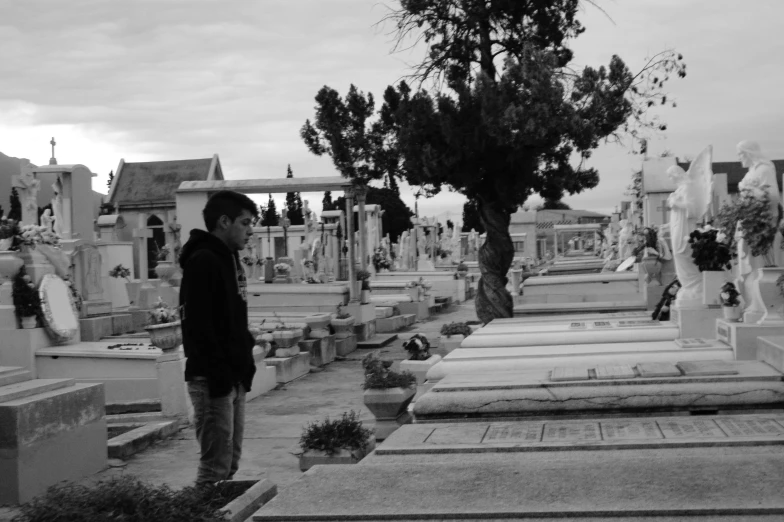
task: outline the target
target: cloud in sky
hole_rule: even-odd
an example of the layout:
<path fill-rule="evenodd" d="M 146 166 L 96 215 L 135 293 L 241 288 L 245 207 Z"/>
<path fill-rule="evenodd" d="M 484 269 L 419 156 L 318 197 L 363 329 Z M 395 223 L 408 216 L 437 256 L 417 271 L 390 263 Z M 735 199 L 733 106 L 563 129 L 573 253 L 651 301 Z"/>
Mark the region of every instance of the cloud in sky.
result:
<path fill-rule="evenodd" d="M 57 156 L 60 163 L 84 163 L 97 173 L 95 189 L 105 189 L 106 177 L 122 157 L 129 161 L 207 157 L 219 153 L 228 178 L 283 177 L 289 163 L 297 176 L 336 175 L 329 158 L 312 156 L 298 136 L 301 125 L 314 115 L 314 95 L 325 83 L 345 94 L 352 83 L 380 99 L 383 89 L 409 72 L 407 65 L 419 61 L 421 49 L 392 55 L 389 29 L 375 26 L 386 12 L 382 3 L 353 0 L 141 0 L 132 2 L 30 0 L 4 3 L 0 29 L 0 152 L 46 164 L 51 135 L 58 140 Z M 669 129 L 662 138 L 651 142 L 652 154 L 667 149 L 680 156 L 693 155 L 712 142 L 717 160 L 734 160 L 734 145 L 742 139 L 757 139 L 771 158 L 784 158 L 784 104 L 781 97 L 783 41 L 777 37 L 784 6 L 779 0 L 688 2 L 680 0 L 638 0 L 634 2 L 598 2 L 607 14 L 587 4 L 581 18 L 588 31 L 574 42 L 577 65 L 606 65 L 613 54 L 619 54 L 633 71 L 641 67 L 646 57 L 668 47 L 684 54 L 689 72 L 685 80 L 673 80 L 667 88 L 678 101 L 678 108 L 661 111 Z M 602 146 L 590 160 L 602 177 L 598 188 L 565 200 L 574 207 L 608 212 L 618 204 L 640 159 L 618 146 Z M 419 201 L 422 214 L 461 213 L 463 197 L 446 191 L 434 199 Z M 413 206 L 413 192 L 405 188 L 404 199 Z M 310 195 L 311 201 L 320 203 L 321 195 Z"/>

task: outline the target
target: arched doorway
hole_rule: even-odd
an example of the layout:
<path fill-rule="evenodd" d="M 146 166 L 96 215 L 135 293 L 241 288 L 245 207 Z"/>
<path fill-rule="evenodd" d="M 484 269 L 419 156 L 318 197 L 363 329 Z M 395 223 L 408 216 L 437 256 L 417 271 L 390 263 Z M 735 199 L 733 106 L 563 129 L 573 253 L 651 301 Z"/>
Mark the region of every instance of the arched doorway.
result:
<path fill-rule="evenodd" d="M 148 278 L 153 279 L 157 277 L 154 269 L 157 265 L 159 251 L 165 244 L 165 240 L 164 224 L 162 220 L 155 215 L 151 215 L 147 220 L 147 228 L 152 231 L 152 237 L 147 238 L 148 275 Z"/>

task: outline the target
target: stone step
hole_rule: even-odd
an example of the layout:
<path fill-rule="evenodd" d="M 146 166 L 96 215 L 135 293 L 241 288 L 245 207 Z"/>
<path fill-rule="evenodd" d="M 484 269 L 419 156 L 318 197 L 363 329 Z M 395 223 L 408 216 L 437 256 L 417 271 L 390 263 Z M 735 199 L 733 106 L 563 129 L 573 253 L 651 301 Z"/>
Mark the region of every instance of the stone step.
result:
<path fill-rule="evenodd" d="M 602 520 L 749 520 L 751 516 L 770 515 L 759 520 L 773 520 L 784 515 L 784 449 L 778 447 L 737 448 L 717 456 L 714 452 L 657 450 L 637 456 L 622 451 L 580 452 L 516 453 L 440 455 L 410 461 L 384 462 L 388 457 L 368 457 L 356 466 L 316 466 L 253 515 L 253 521 L 282 520 L 314 521 L 327 520 L 569 520 L 579 519 Z"/>
<path fill-rule="evenodd" d="M 64 388 L 70 387 L 74 385 L 74 379 L 37 379 L 33 380 L 28 380 L 7 385 L 0 388 L 0 403 L 4 403 L 14 401 L 57 390 Z"/>
<path fill-rule="evenodd" d="M 160 399 L 145 399 L 147 400 L 129 401 L 117 401 L 106 404 L 106 415 L 135 414 L 155 412 L 161 412 L 161 403 Z"/>
<path fill-rule="evenodd" d="M 146 423 L 136 428 L 126 432 L 118 436 L 108 440 L 107 445 L 109 458 L 125 459 L 145 449 L 155 442 L 169 437 L 177 433 L 180 427 L 180 419 L 172 419 L 163 421 Z"/>
<path fill-rule="evenodd" d="M 401 314 L 403 318 L 404 322 L 404 326 L 409 327 L 407 326 L 411 326 L 416 323 L 417 318 L 417 314 Z"/>
<path fill-rule="evenodd" d="M 373 349 L 382 348 L 388 345 L 397 339 L 397 335 L 393 333 L 394 334 L 377 334 L 369 340 L 357 342 L 357 347 L 361 349 Z"/>
<path fill-rule="evenodd" d="M 375 309 L 376 319 L 380 319 L 392 317 L 394 313 L 394 309 L 392 307 L 380 306 L 376 306 Z"/>
<path fill-rule="evenodd" d="M 32 377 L 30 372 L 21 367 L 0 367 L 0 387 L 25 381 L 31 380 Z"/>
<path fill-rule="evenodd" d="M 394 333 L 406 327 L 406 321 L 402 315 L 396 315 L 385 318 L 380 318 L 376 320 L 376 333 Z"/>

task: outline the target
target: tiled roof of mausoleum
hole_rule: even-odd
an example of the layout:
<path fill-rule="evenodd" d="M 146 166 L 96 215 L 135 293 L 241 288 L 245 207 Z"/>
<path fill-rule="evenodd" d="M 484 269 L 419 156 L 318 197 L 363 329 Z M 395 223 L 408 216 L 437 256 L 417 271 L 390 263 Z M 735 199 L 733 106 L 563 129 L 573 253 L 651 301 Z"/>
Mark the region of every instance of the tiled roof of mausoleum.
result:
<path fill-rule="evenodd" d="M 115 178 L 116 185 L 110 193 L 110 202 L 121 206 L 139 204 L 174 204 L 176 200 L 176 192 L 180 184 L 185 181 L 205 181 L 211 179 L 223 180 L 223 174 L 217 156 L 212 158 L 183 160 L 123 163 Z M 216 159 L 214 177 L 209 177 L 212 164 Z"/>
<path fill-rule="evenodd" d="M 727 179 L 728 193 L 738 193 L 737 187 L 739 183 L 748 171 L 748 169 L 742 166 L 740 162 L 713 162 L 712 167 L 714 174 L 727 174 Z M 776 176 L 780 191 L 782 187 L 782 175 L 784 172 L 784 160 L 772 160 L 776 170 Z M 678 165 L 685 170 L 689 170 L 690 162 L 678 162 Z"/>

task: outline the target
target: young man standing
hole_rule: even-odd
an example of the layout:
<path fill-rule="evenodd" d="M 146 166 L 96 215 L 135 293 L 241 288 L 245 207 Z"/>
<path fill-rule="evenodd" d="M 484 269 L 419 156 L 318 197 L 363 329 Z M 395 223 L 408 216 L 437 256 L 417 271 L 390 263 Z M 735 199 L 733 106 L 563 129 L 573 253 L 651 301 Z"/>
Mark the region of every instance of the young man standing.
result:
<path fill-rule="evenodd" d="M 194 408 L 195 429 L 201 452 L 196 484 L 201 486 L 232 478 L 238 468 L 243 438 L 245 398 L 256 370 L 252 353 L 254 340 L 248 329 L 246 281 L 238 252 L 244 248 L 252 235 L 252 224 L 259 214 L 255 203 L 245 195 L 230 191 L 220 191 L 211 196 L 202 212 L 207 231 L 193 229 L 179 259 L 183 272 L 180 294 L 182 310 L 183 345 L 186 358 L 185 378 Z"/>

